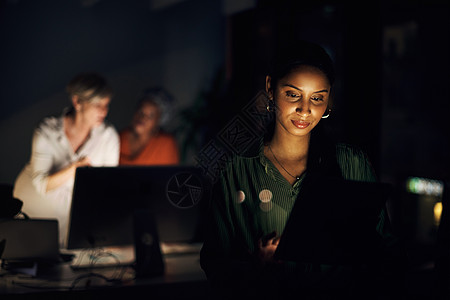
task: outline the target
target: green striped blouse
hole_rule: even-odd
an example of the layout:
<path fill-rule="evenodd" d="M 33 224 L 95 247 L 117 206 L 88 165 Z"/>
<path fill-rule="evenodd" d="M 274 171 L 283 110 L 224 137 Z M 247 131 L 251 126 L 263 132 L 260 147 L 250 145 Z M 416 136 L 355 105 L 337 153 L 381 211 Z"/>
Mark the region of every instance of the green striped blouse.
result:
<path fill-rule="evenodd" d="M 201 254 L 201 264 L 209 279 L 219 279 L 238 273 L 242 277 L 254 275 L 245 275 L 251 267 L 251 255 L 255 250 L 258 239 L 274 231 L 280 235 L 283 231 L 289 215 L 301 189 L 304 175 L 293 186 L 284 178 L 270 160 L 266 158 L 261 144 L 259 154 L 251 157 L 237 156 L 226 165 L 214 189 L 210 213 L 209 233 L 205 241 Z M 346 144 L 337 144 L 336 149 L 336 159 L 343 177 L 348 180 L 365 181 L 376 181 L 376 176 L 364 152 L 357 148 Z M 382 237 L 390 237 L 387 225 L 386 213 L 383 211 L 380 216 L 377 230 Z"/>

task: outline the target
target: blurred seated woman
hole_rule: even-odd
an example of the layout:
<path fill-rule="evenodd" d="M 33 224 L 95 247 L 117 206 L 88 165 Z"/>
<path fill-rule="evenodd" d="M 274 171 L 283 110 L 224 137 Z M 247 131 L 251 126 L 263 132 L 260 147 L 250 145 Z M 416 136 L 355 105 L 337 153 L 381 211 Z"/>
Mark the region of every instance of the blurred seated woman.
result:
<path fill-rule="evenodd" d="M 172 99 L 168 93 L 161 88 L 152 88 L 145 91 L 143 97 L 139 100 L 130 124 L 127 128 L 121 131 L 120 136 L 121 149 L 120 150 L 120 165 L 174 165 L 179 163 L 179 153 L 177 143 L 173 136 L 165 132 L 160 128 L 168 122 L 170 111 L 170 106 Z"/>
<path fill-rule="evenodd" d="M 119 159 L 119 135 L 113 126 L 105 121 L 112 95 L 112 90 L 103 77 L 95 73 L 83 73 L 74 77 L 66 87 L 71 100 L 72 106 L 64 110 L 62 115 L 44 118 L 34 130 L 30 160 L 18 176 L 14 185 L 14 197 L 23 201 L 23 211 L 32 218 L 55 218 L 59 221 L 60 245 L 65 246 L 76 168 L 84 166 L 117 166 Z"/>

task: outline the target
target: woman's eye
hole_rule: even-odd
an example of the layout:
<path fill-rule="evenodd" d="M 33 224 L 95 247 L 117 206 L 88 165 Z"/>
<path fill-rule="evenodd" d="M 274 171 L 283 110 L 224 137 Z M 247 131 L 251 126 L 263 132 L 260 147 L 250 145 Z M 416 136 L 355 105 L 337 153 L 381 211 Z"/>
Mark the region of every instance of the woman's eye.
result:
<path fill-rule="evenodd" d="M 323 97 L 318 96 L 315 96 L 311 97 L 311 100 L 315 102 L 319 102 L 323 101 Z"/>
<path fill-rule="evenodd" d="M 300 95 L 292 92 L 286 92 L 286 96 L 289 98 L 293 98 L 295 99 L 300 97 Z"/>

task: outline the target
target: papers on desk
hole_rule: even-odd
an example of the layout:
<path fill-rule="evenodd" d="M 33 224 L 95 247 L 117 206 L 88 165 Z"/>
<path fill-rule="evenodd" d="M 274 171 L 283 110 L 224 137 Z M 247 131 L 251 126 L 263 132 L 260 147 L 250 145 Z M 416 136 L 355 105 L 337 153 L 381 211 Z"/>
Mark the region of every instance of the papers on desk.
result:
<path fill-rule="evenodd" d="M 123 266 L 132 265 L 135 261 L 135 255 L 134 246 L 130 245 L 131 246 L 123 246 L 107 247 L 88 249 L 80 249 L 68 250 L 74 257 L 70 264 L 72 268 L 89 268 Z M 161 251 L 164 256 L 182 255 L 189 254 L 199 254 L 203 243 L 168 243 L 164 242 L 160 243 Z"/>
<path fill-rule="evenodd" d="M 79 249 L 71 250 L 69 251 L 75 255 L 71 263 L 71 268 L 92 268 L 122 266 L 132 265 L 135 261 L 135 255 L 134 246 L 130 245 L 128 246 L 123 246 L 107 247 L 87 249 Z"/>
<path fill-rule="evenodd" d="M 161 250 L 163 255 L 174 255 L 193 254 L 200 253 L 201 247 L 202 247 L 202 243 L 169 243 L 163 242 L 160 244 Z"/>

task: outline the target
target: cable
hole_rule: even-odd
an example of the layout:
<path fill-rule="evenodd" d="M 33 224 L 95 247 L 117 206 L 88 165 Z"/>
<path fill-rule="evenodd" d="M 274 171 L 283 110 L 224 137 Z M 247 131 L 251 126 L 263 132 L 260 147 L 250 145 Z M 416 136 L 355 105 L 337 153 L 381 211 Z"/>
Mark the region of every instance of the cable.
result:
<path fill-rule="evenodd" d="M 84 274 L 83 274 L 74 279 L 69 289 L 70 290 L 74 290 L 79 282 L 84 279 L 94 277 L 99 278 L 103 280 L 108 283 L 115 282 L 121 282 L 116 280 L 110 279 L 103 275 L 102 274 L 89 272 L 90 273 Z M 90 288 L 91 286 L 91 280 L 88 280 L 85 285 L 84 288 Z"/>

